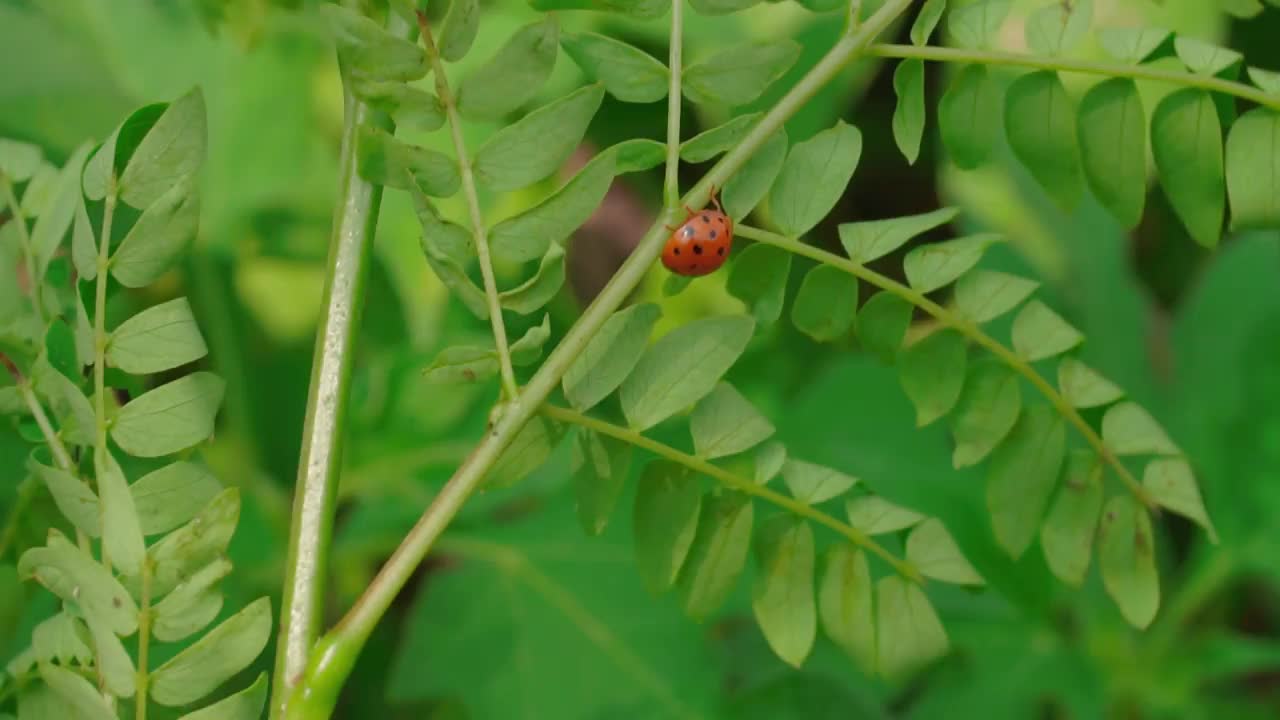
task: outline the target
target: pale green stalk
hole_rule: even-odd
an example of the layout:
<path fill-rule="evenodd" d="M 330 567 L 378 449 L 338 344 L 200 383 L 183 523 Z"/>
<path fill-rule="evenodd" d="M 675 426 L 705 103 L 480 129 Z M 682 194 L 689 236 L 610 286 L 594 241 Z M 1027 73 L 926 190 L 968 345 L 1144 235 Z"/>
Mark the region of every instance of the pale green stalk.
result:
<path fill-rule="evenodd" d="M 38 280 L 33 246 L 31 237 L 24 214 L 13 190 L 12 182 L 4 173 L 0 171 L 0 189 L 4 194 L 2 198 L 10 209 L 12 216 L 12 221 L 17 227 L 27 273 L 33 307 L 42 332 L 46 323 L 41 295 L 40 284 Z"/>

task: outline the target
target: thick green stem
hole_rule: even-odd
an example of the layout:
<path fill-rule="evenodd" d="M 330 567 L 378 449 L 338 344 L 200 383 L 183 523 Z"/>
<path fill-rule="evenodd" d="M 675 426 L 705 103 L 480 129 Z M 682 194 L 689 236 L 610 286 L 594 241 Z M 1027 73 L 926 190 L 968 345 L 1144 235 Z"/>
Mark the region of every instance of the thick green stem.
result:
<path fill-rule="evenodd" d="M 830 528 L 853 543 L 880 557 L 906 579 L 921 584 L 924 579 L 915 567 L 893 555 L 863 532 L 809 505 L 719 467 L 711 463 L 651 439 L 636 431 L 588 416 L 566 408 L 544 405 L 540 413 L 551 419 L 580 426 L 610 436 L 684 466 L 700 474 L 705 475 L 733 490 L 762 499 L 794 514 Z"/>
<path fill-rule="evenodd" d="M 682 22 L 683 0 L 676 0 L 671 7 L 672 16 L 669 45 L 669 68 L 668 110 L 666 159 L 664 185 L 664 208 L 669 213 L 680 209 L 680 195 L 678 177 L 680 155 L 682 94 L 681 86 L 682 60 Z"/>
<path fill-rule="evenodd" d="M 433 39 L 425 14 L 417 12 L 420 35 L 431 63 L 438 97 L 445 108 L 452 139 L 460 170 L 461 182 L 467 202 L 477 256 L 485 292 L 489 316 L 498 356 L 501 381 L 505 397 L 515 399 L 519 392 L 513 370 L 507 336 L 487 239 L 487 231 L 479 202 L 470 159 L 462 133 L 462 123 L 457 108 L 457 104 L 448 84 L 444 65 Z"/>
<path fill-rule="evenodd" d="M 748 226 L 739 226 L 734 230 L 739 236 L 774 246 L 840 269 L 867 283 L 899 297 L 924 311 L 939 321 L 990 352 L 999 360 L 1030 382 L 1068 422 L 1074 426 L 1102 460 L 1107 463 L 1138 500 L 1150 509 L 1156 509 L 1156 504 L 1150 495 L 1070 402 L 1036 371 L 1032 365 L 986 333 L 979 326 L 929 299 L 923 294 L 848 259 L 803 243 L 796 239 Z"/>
<path fill-rule="evenodd" d="M 23 254 L 33 308 L 43 333 L 46 321 L 41 294 L 41 284 L 38 278 L 33 245 L 31 237 L 24 214 L 13 190 L 12 182 L 6 174 L 0 171 L 0 190 L 3 194 L 0 198 L 4 200 L 12 214 L 12 220 L 16 225 Z"/>
<path fill-rule="evenodd" d="M 344 126 L 340 151 L 340 184 L 332 229 L 322 313 L 315 346 L 291 525 L 270 714 L 272 718 L 282 717 L 289 697 L 305 669 L 323 617 L 323 597 L 341 461 L 343 433 L 356 337 L 359 329 L 369 257 L 381 200 L 382 188 L 359 177 L 357 166 L 360 128 L 378 123 L 389 131 L 390 125 L 353 94 L 349 68 L 343 66 Z M 392 13 L 396 33 L 404 33 L 408 26 Z"/>
<path fill-rule="evenodd" d="M 96 473 L 100 474 L 107 465 L 107 443 L 108 421 L 106 409 L 105 355 L 108 338 L 105 324 L 106 296 L 110 264 L 110 246 L 112 227 L 117 198 L 116 178 L 113 170 L 108 179 L 104 205 L 103 217 L 97 257 L 93 348 L 94 356 L 93 360 L 95 427 L 94 465 Z M 107 548 L 104 543 L 101 550 L 102 562 L 109 570 L 111 566 Z M 100 514 L 105 510 L 100 506 Z"/>
<path fill-rule="evenodd" d="M 1227 94 L 1270 108 L 1280 110 L 1280 97 L 1249 85 L 1213 76 L 1173 70 L 1168 70 L 1142 65 L 1081 59 L 930 46 L 882 44 L 870 46 L 867 50 L 868 55 L 886 58 L 908 58 L 951 63 L 1021 67 L 1075 73 L 1156 81 Z"/>
<path fill-rule="evenodd" d="M 366 590 L 338 625 L 321 640 L 289 704 L 289 718 L 324 718 L 331 713 L 338 694 L 369 634 L 442 532 L 513 437 L 536 412 L 595 333 L 637 287 L 659 255 L 668 233 L 663 225 L 677 218 L 670 210 L 655 222 L 617 273 L 584 312 L 527 385 L 521 396 L 508 404 L 470 456 L 458 468 Z M 842 37 L 823 59 L 774 106 L 732 151 L 726 154 L 683 199 L 683 203 L 697 208 L 708 202 L 710 187 L 721 187 L 774 132 L 911 4 L 911 0 L 889 0 L 852 34 Z"/>

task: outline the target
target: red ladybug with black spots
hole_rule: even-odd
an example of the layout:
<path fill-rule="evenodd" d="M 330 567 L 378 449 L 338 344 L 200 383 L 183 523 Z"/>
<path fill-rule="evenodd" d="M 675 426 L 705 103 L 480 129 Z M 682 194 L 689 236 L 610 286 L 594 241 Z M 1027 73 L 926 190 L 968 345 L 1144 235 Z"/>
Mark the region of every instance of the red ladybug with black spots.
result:
<path fill-rule="evenodd" d="M 713 272 L 724 264 L 728 257 L 733 238 L 733 221 L 723 211 L 713 192 L 712 199 L 716 210 L 694 211 L 686 207 L 689 215 L 685 222 L 676 228 L 665 244 L 662 256 L 663 265 L 672 272 L 684 276 L 702 276 Z"/>

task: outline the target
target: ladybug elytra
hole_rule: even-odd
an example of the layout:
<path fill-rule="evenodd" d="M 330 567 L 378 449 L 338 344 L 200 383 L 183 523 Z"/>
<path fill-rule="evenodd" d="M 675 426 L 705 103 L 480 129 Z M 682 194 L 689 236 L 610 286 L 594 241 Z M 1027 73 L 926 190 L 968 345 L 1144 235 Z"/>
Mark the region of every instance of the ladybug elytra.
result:
<path fill-rule="evenodd" d="M 663 265 L 672 272 L 684 276 L 703 276 L 715 271 L 727 261 L 733 237 L 733 221 L 723 211 L 713 192 L 712 199 L 716 209 L 696 211 L 686 207 L 689 214 L 685 222 L 676 228 L 665 244 L 662 256 Z"/>

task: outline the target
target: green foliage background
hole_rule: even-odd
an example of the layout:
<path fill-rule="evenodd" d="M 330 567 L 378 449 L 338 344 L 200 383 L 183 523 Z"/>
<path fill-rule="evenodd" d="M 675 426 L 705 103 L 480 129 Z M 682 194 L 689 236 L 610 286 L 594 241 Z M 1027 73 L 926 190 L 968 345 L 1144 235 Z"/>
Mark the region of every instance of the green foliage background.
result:
<path fill-rule="evenodd" d="M 342 717 L 712 718 L 979 717 L 1264 718 L 1280 712 L 1280 243 L 1277 231 L 1232 234 L 1215 252 L 1193 243 L 1157 189 L 1137 230 L 1126 232 L 1090 197 L 1069 215 L 1056 208 L 1005 146 L 996 165 L 968 173 L 944 164 L 933 115 L 943 70 L 927 75 L 930 121 L 918 163 L 907 166 L 892 140 L 893 86 L 888 63 L 872 59 L 851 66 L 786 125 L 793 142 L 847 119 L 863 131 L 863 160 L 833 219 L 873 219 L 959 205 L 970 222 L 1006 233 L 1012 242 L 989 252 L 983 266 L 1037 276 L 1048 300 L 1089 338 L 1081 357 L 1151 410 L 1192 458 L 1222 544 L 1213 548 L 1189 523 L 1166 514 L 1157 527 L 1164 600 L 1156 623 L 1144 634 L 1125 625 L 1094 573 L 1080 591 L 1054 581 L 1038 551 L 1012 563 L 992 538 L 979 472 L 952 470 L 950 439 L 940 426 L 920 431 L 894 370 L 855 348 L 824 349 L 783 322 L 728 375 L 773 423 L 792 454 L 856 474 L 882 496 L 942 519 L 991 587 L 983 591 L 930 587 L 951 638 L 954 652 L 905 684 L 866 677 L 825 638 L 801 670 L 774 657 L 751 618 L 749 584 L 740 582 L 727 608 L 701 623 L 686 619 L 673 596 L 651 597 L 636 572 L 627 513 L 617 512 L 601 538 L 584 537 L 574 516 L 567 445 L 527 482 L 475 497 L 367 646 L 337 710 Z M 226 580 L 225 617 L 262 594 L 278 595 L 337 169 L 342 93 L 323 19 L 306 1 L 157 2 L 149 0 L 0 1 L 0 135 L 37 143 L 60 165 L 85 138 L 102 138 L 133 108 L 202 87 L 208 104 L 209 139 L 198 241 L 179 269 L 146 290 L 114 297 L 110 324 L 163 300 L 187 294 L 210 347 L 209 363 L 228 383 L 217 438 L 203 453 L 224 483 L 239 487 L 244 509 L 229 555 L 238 570 Z M 407 194 L 385 195 L 356 366 L 328 606 L 334 611 L 348 606 L 482 431 L 493 389 L 424 383 L 421 371 L 443 347 L 485 339 L 489 329 L 449 298 L 420 256 L 419 232 Z M 1280 68 L 1280 9 L 1241 22 L 1221 10 L 1229 0 L 1097 0 L 1098 11 L 1233 46 L 1261 68 Z M 686 17 L 686 55 L 693 61 L 742 38 L 788 36 L 800 42 L 801 60 L 758 104 L 762 109 L 819 57 L 841 29 L 838 21 L 781 1 L 728 17 Z M 549 309 L 556 334 L 570 325 L 599 274 L 626 251 L 615 236 L 641 232 L 624 221 L 602 233 L 583 234 L 571 252 L 571 281 Z M 0 577 L 0 658 L 18 653 L 53 603 L 39 588 Z M 642 293 L 663 308 L 660 330 L 709 313 L 737 310 L 720 273 L 666 298 L 657 268 Z M 622 105 L 609 98 L 587 133 L 596 148 L 630 137 L 662 138 L 663 105 Z M 665 21 L 618 21 L 604 15 L 561 13 L 564 29 L 602 31 L 662 56 L 667 42 Z M 514 29 L 536 18 L 521 2 L 487 4 L 476 48 L 459 69 L 491 55 Z M 8 520 L 15 534 L 0 572 L 61 519 L 48 497 L 38 497 L 30 510 Z M 13 507 L 26 449 L 15 426 L 0 426 L 0 518 Z M 659 204 L 661 177 L 656 169 L 618 182 L 627 199 L 651 213 Z M 562 55 L 539 100 L 561 96 L 578 82 L 578 68 Z M 507 198 L 501 216 L 531 205 L 557 185 L 552 180 Z M 726 119 L 691 108 L 685 138 Z M 448 135 L 400 133 L 412 142 L 445 151 Z M 835 221 L 808 235 L 816 245 L 836 248 Z M 478 148 L 493 126 L 468 122 L 466 145 Z M 272 648 L 230 686 L 242 687 L 269 665 Z M 439 204 L 455 218 L 466 212 L 456 196 Z M 810 264 L 796 261 L 791 293 Z"/>

